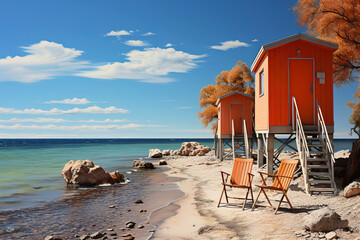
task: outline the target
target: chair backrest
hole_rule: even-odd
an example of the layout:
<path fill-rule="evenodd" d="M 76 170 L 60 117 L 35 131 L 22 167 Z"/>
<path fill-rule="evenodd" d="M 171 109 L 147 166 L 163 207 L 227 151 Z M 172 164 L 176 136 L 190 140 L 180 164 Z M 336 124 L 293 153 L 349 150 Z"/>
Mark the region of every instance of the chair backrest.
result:
<path fill-rule="evenodd" d="M 276 175 L 283 176 L 291 177 L 292 178 L 287 178 L 281 177 L 275 178 L 275 179 L 272 186 L 277 188 L 281 188 L 281 186 L 282 186 L 284 190 L 287 190 L 289 186 L 297 166 L 299 160 L 291 160 L 283 159 L 281 162 L 280 166 Z"/>
<path fill-rule="evenodd" d="M 230 182 L 233 184 L 235 184 L 247 186 L 249 185 L 249 174 L 247 173 L 251 173 L 253 164 L 253 159 L 245 159 L 235 158 L 234 160 L 234 164 L 231 176 Z"/>

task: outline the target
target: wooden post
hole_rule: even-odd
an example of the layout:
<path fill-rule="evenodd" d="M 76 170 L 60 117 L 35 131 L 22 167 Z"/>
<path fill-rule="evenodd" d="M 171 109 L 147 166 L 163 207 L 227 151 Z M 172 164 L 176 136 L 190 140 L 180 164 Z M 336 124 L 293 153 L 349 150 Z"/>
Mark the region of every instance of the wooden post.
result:
<path fill-rule="evenodd" d="M 273 133 L 269 133 L 268 135 L 267 142 L 267 149 L 266 147 L 267 153 L 267 172 L 271 174 L 273 174 L 273 169 L 274 147 L 274 135 Z"/>
<path fill-rule="evenodd" d="M 257 149 L 258 147 L 257 156 L 257 167 L 259 168 L 263 166 L 264 164 L 264 153 L 263 144 L 261 136 L 258 136 L 257 141 Z"/>
<path fill-rule="evenodd" d="M 220 157 L 219 155 L 220 161 L 223 161 L 224 151 L 224 139 L 221 139 L 220 137 L 219 153 Z"/>

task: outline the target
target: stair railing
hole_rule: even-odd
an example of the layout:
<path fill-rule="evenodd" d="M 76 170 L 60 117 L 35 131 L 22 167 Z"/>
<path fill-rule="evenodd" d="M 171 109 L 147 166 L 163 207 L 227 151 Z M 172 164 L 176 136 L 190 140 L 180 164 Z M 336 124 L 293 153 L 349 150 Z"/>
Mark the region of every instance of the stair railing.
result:
<path fill-rule="evenodd" d="M 246 122 L 244 118 L 243 123 L 243 128 L 245 147 L 246 158 L 250 159 L 248 158 L 250 158 L 249 148 L 248 135 L 247 133 Z"/>
<path fill-rule="evenodd" d="M 317 105 L 317 109 L 318 125 L 318 130 L 320 134 L 321 138 L 322 141 L 325 142 L 326 152 L 327 155 L 330 156 L 331 161 L 330 162 L 332 177 L 332 182 L 333 180 L 334 181 L 334 162 L 335 164 L 334 152 L 333 148 L 332 143 L 330 140 L 326 126 L 323 116 L 321 108 L 318 102 L 319 101 L 316 101 Z M 336 184 L 333 181 L 334 188 L 335 190 L 336 188 Z"/>
<path fill-rule="evenodd" d="M 233 154 L 233 159 L 235 160 L 236 155 L 235 152 L 235 132 L 234 125 L 234 121 L 232 118 L 232 146 L 233 150 L 232 148 Z"/>
<path fill-rule="evenodd" d="M 301 120 L 300 114 L 298 108 L 295 97 L 292 97 L 292 128 L 294 132 L 295 130 L 297 148 L 299 153 L 299 156 L 302 167 L 304 178 L 304 182 L 307 194 L 308 192 L 309 194 L 308 176 L 307 169 L 307 160 L 310 156 L 310 154 L 307 142 L 306 136 L 304 132 L 303 127 Z"/>

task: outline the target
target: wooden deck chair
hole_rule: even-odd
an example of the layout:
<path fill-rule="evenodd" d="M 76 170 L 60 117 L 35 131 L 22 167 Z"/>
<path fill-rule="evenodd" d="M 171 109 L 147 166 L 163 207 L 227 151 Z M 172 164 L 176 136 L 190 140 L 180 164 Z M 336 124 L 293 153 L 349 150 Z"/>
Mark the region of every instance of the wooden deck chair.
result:
<path fill-rule="evenodd" d="M 221 203 L 222 197 L 225 192 L 226 203 L 231 204 L 238 205 L 234 203 L 229 203 L 229 199 L 244 199 L 242 210 L 244 210 L 245 205 L 248 198 L 249 191 L 250 191 L 252 200 L 254 203 L 253 193 L 251 184 L 254 175 L 251 174 L 253 163 L 253 159 L 245 159 L 235 158 L 234 163 L 233 169 L 231 174 L 221 171 L 223 189 L 221 193 L 220 199 L 217 208 Z M 233 197 L 229 197 L 226 190 L 226 187 L 235 188 L 246 188 L 247 192 L 245 198 Z M 228 180 L 229 176 L 231 176 L 229 183 Z"/>
<path fill-rule="evenodd" d="M 289 160 L 283 159 L 281 162 L 280 166 L 276 175 L 266 173 L 262 172 L 259 172 L 262 180 L 263 181 L 263 185 L 255 185 L 260 188 L 260 190 L 252 207 L 253 210 L 255 206 L 255 205 L 267 207 L 275 208 L 275 214 L 276 214 L 284 198 L 285 197 L 287 201 L 291 208 L 293 208 L 287 195 L 287 191 L 294 174 L 295 171 L 299 160 Z M 265 189 L 277 191 L 281 191 L 283 193 L 281 198 L 277 207 L 273 207 L 265 191 Z M 261 193 L 262 192 L 263 192 L 267 200 L 270 205 L 271 206 L 267 205 L 256 204 L 257 201 Z M 272 186 L 267 185 L 263 175 L 267 175 L 274 178 L 274 180 Z"/>

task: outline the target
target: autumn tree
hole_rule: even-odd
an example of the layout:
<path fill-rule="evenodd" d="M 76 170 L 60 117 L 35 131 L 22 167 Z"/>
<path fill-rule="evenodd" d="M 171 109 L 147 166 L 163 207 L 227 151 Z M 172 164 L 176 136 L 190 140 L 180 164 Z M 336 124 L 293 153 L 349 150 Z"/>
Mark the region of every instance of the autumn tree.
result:
<path fill-rule="evenodd" d="M 198 116 L 205 127 L 216 120 L 218 116 L 218 112 L 216 104 L 217 99 L 221 96 L 230 92 L 237 91 L 252 95 L 254 94 L 254 90 L 252 86 L 254 80 L 248 67 L 244 62 L 238 61 L 236 65 L 229 71 L 222 71 L 215 79 L 215 85 L 211 84 L 201 89 L 199 98 L 200 108 L 203 108 L 203 111 L 198 113 Z M 216 126 L 216 122 L 210 127 L 214 130 Z"/>
<path fill-rule="evenodd" d="M 338 86 L 359 80 L 360 68 L 360 0 L 298 0 L 294 10 L 298 17 L 298 22 L 303 26 L 307 28 L 310 34 L 323 39 L 337 43 L 340 47 L 334 53 L 334 83 Z M 360 102 L 348 102 L 348 106 L 353 109 L 349 122 L 355 126 L 351 130 L 358 135 L 359 139 L 353 143 L 353 147 L 352 152 L 349 158 L 349 163 L 347 168 L 346 181 L 348 183 L 355 178 L 360 175 Z M 360 96 L 360 88 L 359 86 L 354 96 L 358 99 Z"/>

